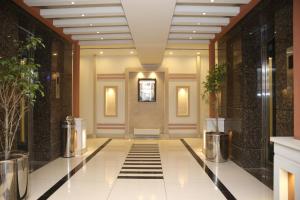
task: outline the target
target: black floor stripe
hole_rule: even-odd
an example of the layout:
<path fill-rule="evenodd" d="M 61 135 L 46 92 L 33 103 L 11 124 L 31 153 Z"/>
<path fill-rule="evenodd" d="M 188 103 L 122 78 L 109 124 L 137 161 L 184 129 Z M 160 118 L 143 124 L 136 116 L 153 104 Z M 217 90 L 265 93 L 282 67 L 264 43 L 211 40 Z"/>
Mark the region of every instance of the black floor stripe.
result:
<path fill-rule="evenodd" d="M 161 163 L 126 163 L 125 161 L 124 165 L 161 165 Z"/>
<path fill-rule="evenodd" d="M 162 169 L 162 167 L 122 167 L 122 169 L 150 169 L 148 170 L 155 169 Z"/>
<path fill-rule="evenodd" d="M 45 200 L 47 199 L 54 193 L 66 182 L 74 175 L 85 165 L 100 151 L 110 142 L 111 142 L 112 139 L 108 139 L 107 141 L 98 148 L 95 151 L 82 161 L 73 169 L 67 174 L 62 178 L 54 185 L 49 189 L 42 195 L 37 199 L 39 200 Z"/>
<path fill-rule="evenodd" d="M 139 156 L 135 157 L 127 157 L 127 159 L 136 159 L 134 158 L 139 159 L 147 159 L 145 158 L 154 159 L 160 159 L 160 157 L 142 157 Z"/>
<path fill-rule="evenodd" d="M 126 159 L 125 162 L 161 162 L 161 160 L 152 160 L 148 159 L 144 160 L 138 160 Z"/>
<path fill-rule="evenodd" d="M 226 187 L 218 178 L 206 165 L 203 161 L 194 151 L 184 139 L 181 139 L 181 141 L 187 149 L 192 155 L 198 163 L 204 170 L 206 173 L 226 198 L 226 199 L 231 200 L 236 200 L 236 199 L 233 195 Z"/>
<path fill-rule="evenodd" d="M 120 174 L 162 174 L 162 172 L 160 171 L 121 171 Z"/>
<path fill-rule="evenodd" d="M 163 179 L 163 176 L 118 176 L 118 179 Z"/>

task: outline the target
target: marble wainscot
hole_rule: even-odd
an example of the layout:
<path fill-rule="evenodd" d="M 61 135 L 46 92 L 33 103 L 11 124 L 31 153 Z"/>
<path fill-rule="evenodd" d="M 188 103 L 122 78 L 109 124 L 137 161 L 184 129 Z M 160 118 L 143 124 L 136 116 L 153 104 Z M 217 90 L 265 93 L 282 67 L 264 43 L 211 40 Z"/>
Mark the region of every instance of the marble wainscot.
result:
<path fill-rule="evenodd" d="M 300 140 L 297 140 L 292 137 L 272 137 L 270 141 L 274 142 L 274 153 L 275 151 L 274 160 L 274 200 L 300 200 Z"/>

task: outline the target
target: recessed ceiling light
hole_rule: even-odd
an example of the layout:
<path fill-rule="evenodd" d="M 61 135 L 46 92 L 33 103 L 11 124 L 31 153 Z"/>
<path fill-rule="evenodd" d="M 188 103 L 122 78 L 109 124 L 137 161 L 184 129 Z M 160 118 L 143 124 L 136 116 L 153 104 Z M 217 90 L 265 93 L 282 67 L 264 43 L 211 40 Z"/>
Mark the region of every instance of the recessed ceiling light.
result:
<path fill-rule="evenodd" d="M 194 38 L 190 37 L 188 38 L 191 40 Z"/>
<path fill-rule="evenodd" d="M 200 55 L 200 52 L 197 52 L 197 55 Z"/>
<path fill-rule="evenodd" d="M 97 31 L 97 35 L 98 34 L 101 32 Z"/>
<path fill-rule="evenodd" d="M 102 55 L 104 52 L 102 51 L 98 52 Z"/>
<path fill-rule="evenodd" d="M 104 38 L 102 37 L 99 39 L 104 40 Z"/>
<path fill-rule="evenodd" d="M 215 0 L 211 0 L 209 1 L 213 3 L 214 1 Z"/>
<path fill-rule="evenodd" d="M 130 51 L 130 54 L 134 54 L 134 52 L 132 51 Z"/>
<path fill-rule="evenodd" d="M 204 12 L 201 14 L 206 15 L 206 13 Z"/>
<path fill-rule="evenodd" d="M 70 3 L 73 5 L 76 3 L 73 1 Z"/>
<path fill-rule="evenodd" d="M 51 54 L 54 56 L 55 56 L 59 55 L 56 53 Z"/>
<path fill-rule="evenodd" d="M 90 24 L 90 26 L 93 26 L 93 24 Z"/>
<path fill-rule="evenodd" d="M 84 15 L 86 14 L 81 14 L 82 17 L 86 16 Z"/>
<path fill-rule="evenodd" d="M 201 25 L 201 23 L 197 23 L 197 25 Z"/>
<path fill-rule="evenodd" d="M 196 33 L 196 30 L 194 30 L 193 33 Z"/>
<path fill-rule="evenodd" d="M 169 55 L 173 55 L 173 54 L 172 50 L 170 53 L 169 51 Z"/>

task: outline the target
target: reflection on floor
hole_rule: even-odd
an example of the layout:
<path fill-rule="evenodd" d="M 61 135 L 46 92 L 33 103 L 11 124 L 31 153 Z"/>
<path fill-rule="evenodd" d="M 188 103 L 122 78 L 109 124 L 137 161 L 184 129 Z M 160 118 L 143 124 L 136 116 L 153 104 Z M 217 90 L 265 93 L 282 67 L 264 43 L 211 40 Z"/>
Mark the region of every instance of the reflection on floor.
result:
<path fill-rule="evenodd" d="M 33 172 L 30 176 L 31 186 L 30 199 L 45 199 L 45 197 L 52 199 L 70 199 L 74 200 L 81 199 L 114 200 L 166 200 L 196 200 L 203 199 L 207 200 L 222 199 L 268 200 L 272 199 L 272 191 L 248 173 L 230 161 L 222 164 L 218 164 L 205 161 L 201 149 L 201 139 L 169 140 L 152 140 L 90 139 L 88 142 L 88 152 L 83 156 L 70 159 L 66 159 L 60 158 Z M 199 159 L 203 162 L 203 166 L 201 166 Z M 220 187 L 222 184 L 224 188 Z"/>

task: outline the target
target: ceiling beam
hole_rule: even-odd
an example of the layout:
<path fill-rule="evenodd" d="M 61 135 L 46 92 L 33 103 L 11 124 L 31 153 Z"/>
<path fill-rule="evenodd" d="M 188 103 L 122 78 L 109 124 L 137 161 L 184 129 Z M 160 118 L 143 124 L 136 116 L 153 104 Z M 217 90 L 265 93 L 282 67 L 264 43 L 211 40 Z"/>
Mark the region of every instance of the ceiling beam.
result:
<path fill-rule="evenodd" d="M 106 17 L 104 18 L 85 18 L 67 19 L 59 19 L 53 20 L 53 24 L 57 27 L 79 27 L 98 26 L 120 26 L 127 25 L 127 21 L 125 17 Z"/>
<path fill-rule="evenodd" d="M 207 39 L 207 40 L 212 39 L 215 37 L 215 34 L 182 34 L 172 33 L 169 35 L 169 39 L 175 39 L 188 40 L 192 40 Z"/>
<path fill-rule="evenodd" d="M 217 41 L 229 31 L 242 19 L 257 5 L 262 1 L 260 0 L 251 0 L 251 2 L 250 3 L 246 5 L 242 5 L 240 9 L 241 10 L 239 14 L 236 16 L 230 19 L 230 22 L 228 26 L 222 28 L 222 31 L 218 34 L 216 36 L 212 41 L 213 43 Z"/>
<path fill-rule="evenodd" d="M 225 26 L 229 24 L 230 20 L 228 17 L 173 17 L 172 24 L 173 25 L 178 25 L 193 26 L 197 26 L 201 25 L 210 26 L 212 25 L 217 26 Z"/>
<path fill-rule="evenodd" d="M 238 6 L 209 6 L 189 5 L 177 5 L 175 8 L 174 15 L 176 16 L 180 15 L 181 16 L 237 16 L 240 11 L 240 7 Z"/>
<path fill-rule="evenodd" d="M 209 44 L 210 40 L 168 40 L 168 44 Z"/>
<path fill-rule="evenodd" d="M 94 27 L 76 28 L 65 28 L 63 29 L 65 34 L 105 34 L 122 33 L 130 33 L 130 31 L 128 27 L 126 26 L 114 26 L 110 27 Z"/>
<path fill-rule="evenodd" d="M 48 27 L 53 31 L 63 38 L 67 41 L 71 43 L 75 42 L 71 39 L 71 37 L 67 35 L 63 32 L 63 29 L 55 27 L 52 20 L 43 18 L 40 14 L 40 9 L 33 7 L 31 7 L 24 3 L 23 0 L 13 0 L 14 3 L 23 9 L 35 18 Z"/>
<path fill-rule="evenodd" d="M 97 34 L 93 35 L 73 35 L 72 38 L 74 40 L 80 40 L 78 41 L 87 40 L 93 40 L 97 41 L 104 40 L 128 40 L 132 39 L 131 35 L 129 33 L 125 34 L 127 33 L 123 34 L 111 34 L 101 35 Z"/>
<path fill-rule="evenodd" d="M 93 41 L 79 41 L 80 46 L 87 46 L 104 45 L 125 45 L 129 46 L 128 45 L 132 46 L 134 44 L 133 41 L 134 40 L 112 40 L 100 41 L 97 40 Z"/>
<path fill-rule="evenodd" d="M 25 3 L 30 6 L 67 6 L 86 5 L 119 5 L 121 4 L 120 0 L 100 0 L 102 1 L 96 0 L 24 0 Z"/>
<path fill-rule="evenodd" d="M 172 26 L 170 30 L 171 33 L 194 33 L 192 32 L 201 33 L 217 33 L 221 32 L 221 27 L 211 27 L 197 26 L 199 27 L 195 26 Z"/>
<path fill-rule="evenodd" d="M 106 6 L 104 7 L 91 7 L 71 8 L 62 8 L 42 9 L 40 10 L 40 14 L 45 18 L 61 18 L 80 17 L 100 17 L 119 16 L 124 16 L 124 12 L 121 6 Z"/>

